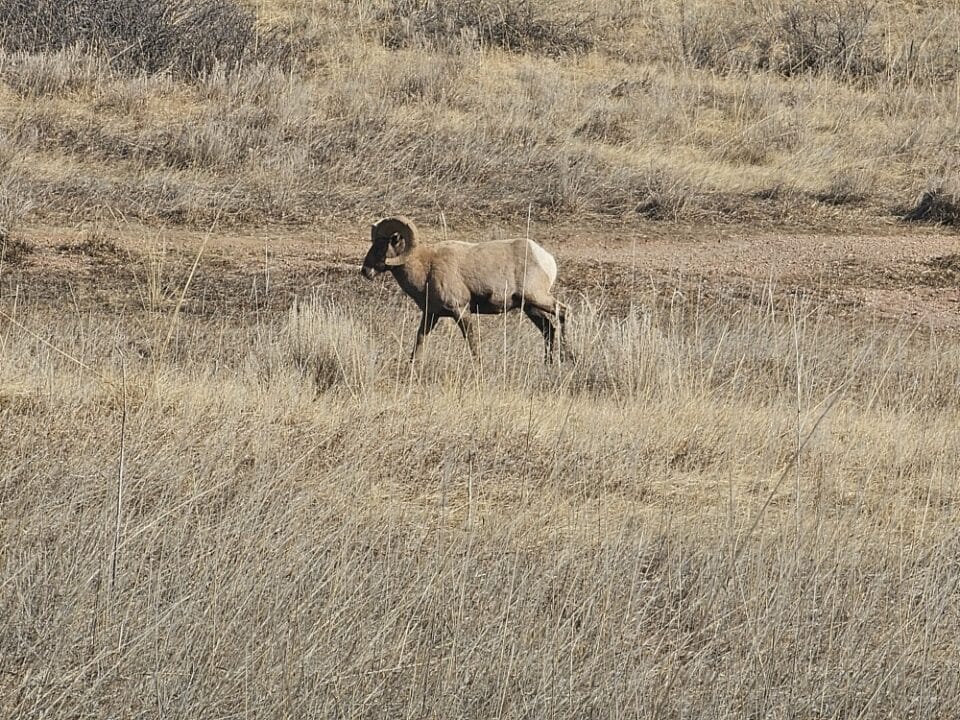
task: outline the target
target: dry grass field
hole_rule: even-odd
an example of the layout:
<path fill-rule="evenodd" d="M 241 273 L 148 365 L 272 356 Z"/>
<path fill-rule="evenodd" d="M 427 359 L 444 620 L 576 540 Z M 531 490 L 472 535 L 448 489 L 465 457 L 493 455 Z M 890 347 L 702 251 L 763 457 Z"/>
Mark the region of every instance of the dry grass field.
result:
<path fill-rule="evenodd" d="M 948 718 L 960 707 L 960 254 L 957 189 L 960 154 L 960 10 L 920 1 L 543 2 L 470 0 L 115 2 L 71 0 L 62 4 L 87 22 L 66 22 L 55 4 L 0 0 L 0 715 L 5 717 Z M 438 326 L 416 368 L 407 363 L 418 316 L 390 279 L 367 283 L 358 274 L 370 221 L 397 210 L 416 216 L 428 238 L 533 236 L 558 256 L 558 295 L 572 306 L 572 363 L 543 365 L 538 332 L 519 314 L 482 319 L 482 360 L 473 363 L 455 326 Z"/>

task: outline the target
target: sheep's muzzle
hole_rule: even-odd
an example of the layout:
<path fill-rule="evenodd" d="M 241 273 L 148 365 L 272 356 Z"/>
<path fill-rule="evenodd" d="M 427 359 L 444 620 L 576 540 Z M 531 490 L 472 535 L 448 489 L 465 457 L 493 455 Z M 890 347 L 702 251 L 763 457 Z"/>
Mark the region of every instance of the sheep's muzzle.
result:
<path fill-rule="evenodd" d="M 376 276 L 376 270 L 371 266 L 364 265 L 361 269 L 361 273 L 366 279 L 371 280 Z"/>

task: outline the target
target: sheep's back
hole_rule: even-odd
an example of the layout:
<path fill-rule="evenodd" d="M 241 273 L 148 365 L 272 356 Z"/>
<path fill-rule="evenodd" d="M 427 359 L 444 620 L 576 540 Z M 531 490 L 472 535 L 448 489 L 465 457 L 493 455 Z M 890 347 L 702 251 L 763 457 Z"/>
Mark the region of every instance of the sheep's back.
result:
<path fill-rule="evenodd" d="M 527 289 L 541 287 L 544 291 L 549 290 L 557 275 L 557 265 L 552 256 L 538 244 L 528 239 L 512 239 L 473 243 L 454 241 L 447 241 L 433 245 L 432 277 L 435 284 L 451 302 L 467 292 L 475 296 L 522 293 Z"/>

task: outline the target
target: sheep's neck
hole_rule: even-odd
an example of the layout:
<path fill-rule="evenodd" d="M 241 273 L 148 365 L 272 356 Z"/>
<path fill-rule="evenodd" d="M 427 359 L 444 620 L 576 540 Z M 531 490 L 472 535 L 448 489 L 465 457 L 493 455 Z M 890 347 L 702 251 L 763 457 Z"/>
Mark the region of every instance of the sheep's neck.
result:
<path fill-rule="evenodd" d="M 425 301 L 425 291 L 427 276 L 427 267 L 418 253 L 411 253 L 404 264 L 391 268 L 393 274 L 401 288 L 423 308 Z"/>

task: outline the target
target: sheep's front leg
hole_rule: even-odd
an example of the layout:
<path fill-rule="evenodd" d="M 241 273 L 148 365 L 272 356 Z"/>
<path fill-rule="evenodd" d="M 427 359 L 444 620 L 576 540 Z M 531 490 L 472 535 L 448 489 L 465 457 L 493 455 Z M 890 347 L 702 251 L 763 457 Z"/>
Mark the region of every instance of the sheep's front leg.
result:
<path fill-rule="evenodd" d="M 479 327 L 476 317 L 468 312 L 463 312 L 456 319 L 457 324 L 468 344 L 470 351 L 474 358 L 479 358 Z"/>
<path fill-rule="evenodd" d="M 436 325 L 439 319 L 438 315 L 424 311 L 417 333 L 414 347 L 411 356 L 411 363 L 416 360 L 422 348 L 423 342 L 425 338 L 433 329 Z"/>

